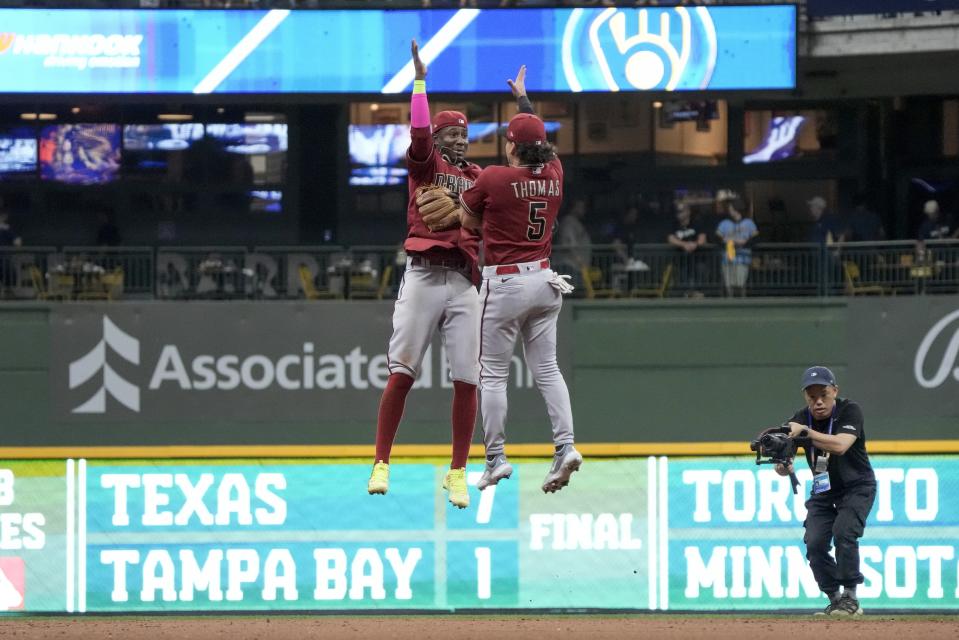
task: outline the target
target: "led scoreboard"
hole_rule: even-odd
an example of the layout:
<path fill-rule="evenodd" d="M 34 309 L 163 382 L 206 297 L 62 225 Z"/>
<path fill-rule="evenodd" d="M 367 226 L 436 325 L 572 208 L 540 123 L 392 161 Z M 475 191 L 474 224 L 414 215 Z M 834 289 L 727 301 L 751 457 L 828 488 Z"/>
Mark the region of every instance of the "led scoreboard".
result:
<path fill-rule="evenodd" d="M 445 465 L 420 462 L 394 464 L 388 496 L 366 495 L 368 464 L 306 460 L 158 461 L 0 461 L 0 611 L 95 612 L 400 609 L 441 610 L 489 608 L 687 610 L 816 608 L 822 603 L 802 548 L 803 494 L 808 493 L 809 473 L 800 474 L 804 492 L 793 497 L 788 480 L 751 464 L 750 458 L 648 458 L 589 460 L 564 491 L 546 496 L 540 489 L 548 461 L 518 461 L 513 477 L 482 493 L 471 487 L 471 508 L 457 511 L 439 490 Z M 877 456 L 875 461 L 879 490 L 862 545 L 862 600 L 871 608 L 948 609 L 957 605 L 959 505 L 939 497 L 959 489 L 959 457 Z M 471 486 L 480 477 L 481 465 L 467 468 Z"/>

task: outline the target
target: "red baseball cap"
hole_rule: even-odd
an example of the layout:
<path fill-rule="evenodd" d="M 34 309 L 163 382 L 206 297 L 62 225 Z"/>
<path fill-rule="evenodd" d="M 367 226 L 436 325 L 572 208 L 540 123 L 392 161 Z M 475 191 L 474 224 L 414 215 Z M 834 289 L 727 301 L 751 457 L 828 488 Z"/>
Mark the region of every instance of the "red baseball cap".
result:
<path fill-rule="evenodd" d="M 460 126 L 466 128 L 468 125 L 466 116 L 459 111 L 447 110 L 436 113 L 432 119 L 433 133 L 436 133 L 444 128 L 452 126 Z"/>
<path fill-rule="evenodd" d="M 506 133 L 506 138 L 510 141 L 517 143 L 540 144 L 545 143 L 547 139 L 544 122 L 534 114 L 524 113 L 519 113 L 511 119 L 508 125 Z"/>

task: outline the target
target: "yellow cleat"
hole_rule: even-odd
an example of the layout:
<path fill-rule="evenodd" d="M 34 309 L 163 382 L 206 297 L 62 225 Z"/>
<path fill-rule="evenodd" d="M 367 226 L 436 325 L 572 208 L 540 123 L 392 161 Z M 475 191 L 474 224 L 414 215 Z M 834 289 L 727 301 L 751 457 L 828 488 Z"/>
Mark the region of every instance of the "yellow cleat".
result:
<path fill-rule="evenodd" d="M 450 503 L 461 509 L 469 506 L 469 496 L 465 472 L 465 468 L 449 469 L 443 483 L 443 488 L 449 492 L 448 498 Z"/>
<path fill-rule="evenodd" d="M 374 464 L 368 484 L 368 494 L 387 494 L 389 486 L 389 464 L 381 461 Z"/>

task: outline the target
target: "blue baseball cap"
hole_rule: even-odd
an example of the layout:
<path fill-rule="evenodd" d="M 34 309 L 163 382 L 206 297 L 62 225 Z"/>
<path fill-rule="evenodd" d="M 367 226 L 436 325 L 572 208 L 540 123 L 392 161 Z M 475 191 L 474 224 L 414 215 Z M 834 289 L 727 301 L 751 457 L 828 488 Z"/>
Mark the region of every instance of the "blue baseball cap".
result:
<path fill-rule="evenodd" d="M 823 366 L 814 366 L 807 369 L 802 376 L 801 388 L 804 390 L 810 386 L 815 385 L 837 386 L 836 378 L 832 371 L 828 368 Z"/>

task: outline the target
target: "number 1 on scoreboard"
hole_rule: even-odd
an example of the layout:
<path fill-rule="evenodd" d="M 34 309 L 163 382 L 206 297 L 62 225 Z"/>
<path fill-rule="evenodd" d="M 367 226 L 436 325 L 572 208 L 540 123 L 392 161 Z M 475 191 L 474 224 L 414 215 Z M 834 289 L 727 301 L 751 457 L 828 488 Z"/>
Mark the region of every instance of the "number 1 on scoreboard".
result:
<path fill-rule="evenodd" d="M 477 598 L 481 600 L 488 600 L 491 596 L 491 551 L 489 547 L 477 547 L 474 551 L 477 564 Z"/>

